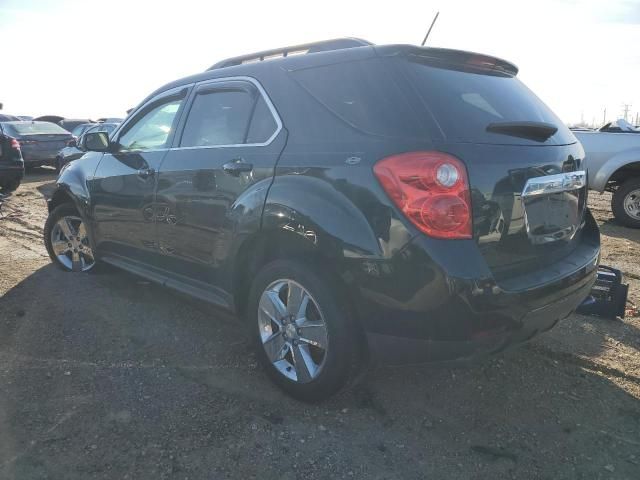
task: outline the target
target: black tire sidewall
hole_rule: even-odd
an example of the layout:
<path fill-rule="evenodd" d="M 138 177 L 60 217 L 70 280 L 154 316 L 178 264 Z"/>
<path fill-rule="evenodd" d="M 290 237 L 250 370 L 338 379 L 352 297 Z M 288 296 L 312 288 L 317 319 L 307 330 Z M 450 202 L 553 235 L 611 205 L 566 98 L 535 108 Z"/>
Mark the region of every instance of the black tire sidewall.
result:
<path fill-rule="evenodd" d="M 612 210 L 615 217 L 621 224 L 631 228 L 640 228 L 640 221 L 629 216 L 624 207 L 624 199 L 632 190 L 640 190 L 640 177 L 635 177 L 630 179 L 629 179 L 620 186 L 614 193 L 612 199 Z"/>
<path fill-rule="evenodd" d="M 324 400 L 342 388 L 349 377 L 356 347 L 353 331 L 353 324 L 345 301 L 332 286 L 331 276 L 322 271 L 319 266 L 290 260 L 276 260 L 264 266 L 257 275 L 252 285 L 246 317 L 248 333 L 255 348 L 258 360 L 270 377 L 278 386 L 297 399 L 308 402 L 316 402 Z M 260 298 L 266 287 L 276 280 L 286 278 L 298 282 L 313 296 L 323 314 L 328 332 L 328 346 L 325 362 L 318 376 L 309 383 L 300 384 L 285 377 L 270 362 L 263 347 L 258 328 L 258 307 Z"/>

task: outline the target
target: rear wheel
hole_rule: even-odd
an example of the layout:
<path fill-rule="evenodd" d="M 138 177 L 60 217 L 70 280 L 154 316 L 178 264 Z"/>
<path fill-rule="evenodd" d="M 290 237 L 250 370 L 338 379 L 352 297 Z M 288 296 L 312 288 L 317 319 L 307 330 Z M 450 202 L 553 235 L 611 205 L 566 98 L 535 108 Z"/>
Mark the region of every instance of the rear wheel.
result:
<path fill-rule="evenodd" d="M 640 177 L 635 177 L 627 180 L 614 192 L 612 199 L 612 210 L 615 217 L 622 224 L 632 228 L 640 228 Z"/>
<path fill-rule="evenodd" d="M 50 257 L 56 265 L 66 271 L 83 272 L 91 270 L 96 264 L 84 223 L 74 206 L 67 203 L 58 206 L 51 212 L 45 224 L 44 234 L 45 244 Z"/>
<path fill-rule="evenodd" d="M 306 264 L 285 260 L 277 260 L 262 268 L 254 280 L 250 295 L 247 315 L 251 334 L 255 343 L 258 359 L 274 382 L 293 397 L 305 401 L 313 402 L 325 399 L 340 389 L 347 381 L 356 349 L 355 337 L 352 327 L 353 323 L 344 301 L 334 288 L 328 276 Z"/>

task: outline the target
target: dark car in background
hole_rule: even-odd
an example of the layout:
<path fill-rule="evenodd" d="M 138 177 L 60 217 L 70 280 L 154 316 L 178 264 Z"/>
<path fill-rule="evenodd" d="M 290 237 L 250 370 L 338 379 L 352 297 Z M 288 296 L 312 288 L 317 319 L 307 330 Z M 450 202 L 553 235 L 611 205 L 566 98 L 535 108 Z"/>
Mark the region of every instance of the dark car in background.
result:
<path fill-rule="evenodd" d="M 9 193 L 17 189 L 24 176 L 24 164 L 19 143 L 15 138 L 5 134 L 0 131 L 0 193 L 5 194 Z"/>
<path fill-rule="evenodd" d="M 72 135 L 77 139 L 84 133 L 89 129 L 95 126 L 97 124 L 94 122 L 90 122 L 88 123 L 83 123 L 76 126 L 71 132 Z"/>
<path fill-rule="evenodd" d="M 599 230 L 588 208 L 584 150 L 564 124 L 517 77 L 517 66 L 492 56 L 454 50 L 400 45 L 376 46 L 362 40 L 342 39 L 253 54 L 220 62 L 205 72 L 169 83 L 148 96 L 109 137 L 104 133 L 86 133 L 85 147 L 91 151 L 62 171 L 50 202 L 44 237 L 51 260 L 65 271 L 89 271 L 99 262 L 106 262 L 234 312 L 245 321 L 260 361 L 274 382 L 295 397 L 311 401 L 327 397 L 344 385 L 362 354 L 392 363 L 480 358 L 529 339 L 567 317 L 587 297 L 595 281 L 600 252 Z"/>
<path fill-rule="evenodd" d="M 44 165 L 53 165 L 57 154 L 73 137 L 70 133 L 54 123 L 39 121 L 12 121 L 10 122 L 0 122 L 0 128 L 5 134 L 14 138 L 19 142 L 26 169 Z"/>
<path fill-rule="evenodd" d="M 109 134 L 114 131 L 118 124 L 119 123 L 99 123 L 97 124 L 84 124 L 76 128 L 88 126 L 80 136 L 74 141 L 70 141 L 68 145 L 58 152 L 54 165 L 57 171 L 60 171 L 64 165 L 83 156 L 87 151 L 85 146 L 86 134 L 92 132 L 105 132 Z M 73 133 L 75 136 L 75 129 Z"/>
<path fill-rule="evenodd" d="M 66 130 L 72 132 L 77 126 L 89 123 L 93 123 L 88 119 L 63 119 L 56 123 Z"/>

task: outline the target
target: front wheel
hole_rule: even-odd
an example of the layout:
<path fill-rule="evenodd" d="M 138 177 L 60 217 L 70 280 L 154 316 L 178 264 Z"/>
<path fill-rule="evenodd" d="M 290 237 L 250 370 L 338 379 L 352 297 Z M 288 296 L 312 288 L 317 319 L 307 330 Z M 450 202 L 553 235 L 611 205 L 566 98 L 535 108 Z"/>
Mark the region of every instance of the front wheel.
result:
<path fill-rule="evenodd" d="M 50 214 L 45 224 L 44 233 L 45 244 L 50 257 L 57 266 L 66 271 L 79 272 L 85 272 L 91 270 L 96 264 L 84 223 L 74 206 L 68 203 L 57 206 Z"/>
<path fill-rule="evenodd" d="M 619 222 L 626 226 L 633 228 L 640 228 L 640 177 L 627 179 L 614 193 L 612 199 L 612 210 L 615 217 Z"/>
<path fill-rule="evenodd" d="M 270 377 L 278 386 L 297 399 L 312 402 L 324 400 L 339 390 L 347 381 L 356 351 L 356 346 L 352 320 L 345 301 L 331 282 L 330 277 L 319 270 L 303 263 L 285 260 L 277 260 L 262 268 L 254 280 L 250 294 L 247 319 L 256 348 L 258 358 Z"/>

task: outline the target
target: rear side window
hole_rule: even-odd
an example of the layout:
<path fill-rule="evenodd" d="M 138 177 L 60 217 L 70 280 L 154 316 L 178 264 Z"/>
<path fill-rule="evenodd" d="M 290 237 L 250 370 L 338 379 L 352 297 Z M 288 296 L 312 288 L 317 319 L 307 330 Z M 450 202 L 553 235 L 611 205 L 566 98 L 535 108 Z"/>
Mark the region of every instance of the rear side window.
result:
<path fill-rule="evenodd" d="M 276 130 L 277 126 L 276 122 L 263 97 L 260 95 L 257 101 L 247 136 L 246 143 L 250 144 L 263 143 L 267 142 Z"/>
<path fill-rule="evenodd" d="M 554 113 L 517 78 L 499 73 L 487 73 L 435 66 L 418 57 L 411 57 L 402 62 L 408 70 L 407 74 L 422 100 L 424 107 L 430 112 L 448 140 L 468 142 L 491 143 L 523 143 L 523 139 L 492 133 L 485 130 L 490 123 L 527 121 L 549 123 L 559 128 L 558 132 L 546 143 L 572 143 L 573 137 Z"/>
<path fill-rule="evenodd" d="M 186 121 L 180 147 L 191 147 L 244 144 L 249 125 L 255 102 L 255 93 L 242 89 L 229 89 L 212 90 L 198 94 L 194 100 Z"/>
<path fill-rule="evenodd" d="M 389 68 L 389 63 L 379 59 L 368 59 L 370 60 L 348 62 L 298 70 L 291 73 L 292 77 L 309 93 L 334 114 L 353 127 L 366 133 L 383 136 L 402 137 L 426 137 L 426 131 L 422 121 L 410 104 L 407 94 L 398 82 L 395 72 Z"/>

